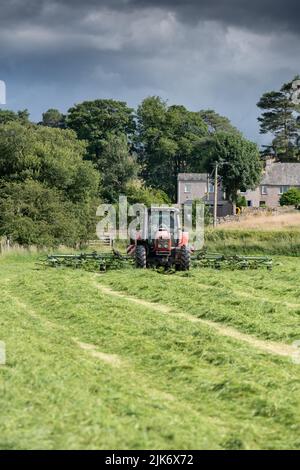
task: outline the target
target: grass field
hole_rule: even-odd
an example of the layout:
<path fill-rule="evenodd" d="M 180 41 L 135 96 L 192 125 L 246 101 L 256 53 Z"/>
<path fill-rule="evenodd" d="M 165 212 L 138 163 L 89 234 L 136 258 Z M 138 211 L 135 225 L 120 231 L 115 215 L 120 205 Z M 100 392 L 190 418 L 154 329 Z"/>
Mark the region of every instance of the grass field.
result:
<path fill-rule="evenodd" d="M 207 230 L 205 235 L 206 241 L 206 245 L 210 251 L 224 252 L 234 254 L 236 253 L 248 255 L 264 254 L 267 255 L 300 256 L 300 230 L 293 230 L 289 229 L 283 230 L 269 230 L 241 229 L 236 231 L 227 229 L 220 229 L 214 230 Z"/>
<path fill-rule="evenodd" d="M 0 340 L 5 341 L 7 350 L 7 364 L 0 366 L 0 447 L 4 449 L 65 449 L 86 448 L 223 449 L 300 449 L 300 365 L 293 363 L 291 343 L 300 337 L 300 299 L 298 258 L 278 258 L 274 271 L 214 271 L 209 269 L 166 275 L 151 271 L 124 270 L 98 274 L 66 269 L 37 269 L 35 256 L 11 255 L 0 257 Z"/>
<path fill-rule="evenodd" d="M 291 211 L 280 213 L 266 212 L 268 213 L 259 212 L 242 216 L 239 221 L 227 223 L 220 226 L 222 229 L 229 230 L 248 230 L 250 229 L 267 231 L 280 230 L 296 230 L 300 231 L 300 210 L 291 210 Z"/>
<path fill-rule="evenodd" d="M 281 255 L 290 256 L 300 256 L 300 211 L 296 210 L 285 213 L 274 214 L 257 213 L 241 217 L 240 221 L 223 224 L 219 226 L 216 230 L 206 229 L 206 245 L 209 249 L 228 253 L 253 254 Z"/>

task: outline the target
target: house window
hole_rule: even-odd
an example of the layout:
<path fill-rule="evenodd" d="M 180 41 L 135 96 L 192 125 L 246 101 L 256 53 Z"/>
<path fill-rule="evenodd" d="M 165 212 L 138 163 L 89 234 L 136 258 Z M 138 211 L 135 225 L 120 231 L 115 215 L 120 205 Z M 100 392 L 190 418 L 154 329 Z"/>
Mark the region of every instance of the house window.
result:
<path fill-rule="evenodd" d="M 289 186 L 280 186 L 279 189 L 279 194 L 281 195 L 287 192 L 289 188 Z"/>
<path fill-rule="evenodd" d="M 251 200 L 248 200 L 247 202 L 247 206 L 249 207 L 253 207 L 251 206 L 253 205 Z"/>
<path fill-rule="evenodd" d="M 267 186 L 263 185 L 261 187 L 261 194 L 263 195 L 267 195 L 268 193 Z"/>
<path fill-rule="evenodd" d="M 264 201 L 260 201 L 259 205 L 261 206 L 259 207 L 266 207 L 266 202 Z"/>
<path fill-rule="evenodd" d="M 214 193 L 214 184 L 213 183 L 209 183 L 209 193 Z"/>
<path fill-rule="evenodd" d="M 191 193 L 191 183 L 185 183 L 184 188 L 184 193 Z"/>

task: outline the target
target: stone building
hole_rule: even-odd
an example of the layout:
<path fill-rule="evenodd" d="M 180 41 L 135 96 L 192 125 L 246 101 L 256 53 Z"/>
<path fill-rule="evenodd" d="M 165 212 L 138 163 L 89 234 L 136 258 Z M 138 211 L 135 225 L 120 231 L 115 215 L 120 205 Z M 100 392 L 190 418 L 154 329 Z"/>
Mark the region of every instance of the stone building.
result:
<path fill-rule="evenodd" d="M 270 160 L 267 161 L 260 185 L 256 190 L 252 191 L 241 192 L 241 195 L 244 195 L 246 199 L 248 207 L 261 207 L 265 206 L 275 208 L 280 205 L 280 198 L 288 189 L 296 187 L 300 189 L 300 163 L 281 163 Z"/>
<path fill-rule="evenodd" d="M 189 203 L 196 199 L 205 201 L 212 209 L 214 202 L 214 185 L 210 181 L 209 174 L 205 173 L 178 173 L 178 204 Z M 217 211 L 218 217 L 223 217 L 227 215 L 232 215 L 234 211 L 233 205 L 225 199 L 225 194 L 222 188 L 222 184 L 220 184 L 218 188 L 218 206 Z"/>
<path fill-rule="evenodd" d="M 245 196 L 248 207 L 268 207 L 275 208 L 280 205 L 280 197 L 289 189 L 293 187 L 300 188 L 300 163 L 281 163 L 270 159 L 266 163 L 265 169 L 262 175 L 262 179 L 260 184 L 255 190 L 251 191 L 241 192 L 241 195 Z M 187 202 L 191 202 L 196 199 L 203 199 L 212 209 L 214 202 L 214 186 L 211 182 L 208 173 L 178 173 L 178 203 L 181 204 Z M 218 217 L 222 217 L 233 214 L 235 209 L 232 204 L 228 201 L 220 183 L 218 190 Z"/>

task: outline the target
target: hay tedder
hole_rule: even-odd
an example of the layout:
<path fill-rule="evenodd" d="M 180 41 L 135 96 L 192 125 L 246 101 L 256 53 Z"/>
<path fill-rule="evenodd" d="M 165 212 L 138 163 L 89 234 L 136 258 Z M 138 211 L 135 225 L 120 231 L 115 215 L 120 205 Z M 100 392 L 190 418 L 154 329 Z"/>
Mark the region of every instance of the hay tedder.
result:
<path fill-rule="evenodd" d="M 189 271 L 191 266 L 196 267 L 208 267 L 218 269 L 224 268 L 237 269 L 256 269 L 260 267 L 272 268 L 272 259 L 265 257 L 226 255 L 215 253 L 209 253 L 205 250 L 193 250 L 189 244 L 189 233 L 182 230 L 180 212 L 178 208 L 170 207 L 152 207 L 151 210 L 145 209 L 144 213 L 140 214 L 140 226 L 138 230 L 134 230 L 130 235 L 130 241 L 125 255 L 113 248 L 110 252 L 98 252 L 74 254 L 52 254 L 47 257 L 46 264 L 53 267 L 66 267 L 81 268 L 94 271 L 105 271 L 109 269 L 118 269 L 133 266 L 139 269 L 154 268 L 161 268 L 166 271 Z"/>

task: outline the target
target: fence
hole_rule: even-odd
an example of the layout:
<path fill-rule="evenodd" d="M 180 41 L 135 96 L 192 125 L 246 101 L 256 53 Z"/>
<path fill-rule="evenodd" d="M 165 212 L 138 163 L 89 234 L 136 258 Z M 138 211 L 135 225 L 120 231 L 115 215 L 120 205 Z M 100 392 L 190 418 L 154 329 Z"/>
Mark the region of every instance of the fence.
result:
<path fill-rule="evenodd" d="M 29 246 L 24 246 L 20 245 L 17 243 L 12 243 L 10 239 L 6 237 L 0 237 L 0 255 L 3 254 L 11 252 L 28 253 L 28 252 L 33 253 L 40 251 L 37 247 L 33 245 Z"/>
<path fill-rule="evenodd" d="M 33 253 L 49 251 L 49 248 L 45 247 L 38 247 L 34 245 L 26 246 L 19 245 L 18 243 L 12 243 L 10 239 L 6 237 L 0 237 L 0 255 L 11 252 Z M 89 240 L 83 243 L 79 243 L 75 246 L 69 247 L 61 245 L 56 248 L 60 251 L 71 250 L 77 249 L 78 250 L 88 248 L 96 252 L 106 246 L 112 249 L 113 241 L 109 236 L 99 239 L 93 240 Z"/>
<path fill-rule="evenodd" d="M 0 254 L 11 250 L 10 240 L 5 237 L 1 237 L 3 238 L 0 238 Z"/>
<path fill-rule="evenodd" d="M 93 249 L 96 250 L 102 247 L 103 246 L 107 246 L 111 247 L 113 242 L 111 237 L 108 235 L 95 240 L 88 240 L 87 245 L 88 247 Z"/>

